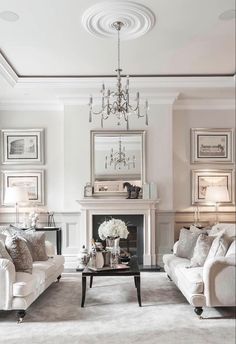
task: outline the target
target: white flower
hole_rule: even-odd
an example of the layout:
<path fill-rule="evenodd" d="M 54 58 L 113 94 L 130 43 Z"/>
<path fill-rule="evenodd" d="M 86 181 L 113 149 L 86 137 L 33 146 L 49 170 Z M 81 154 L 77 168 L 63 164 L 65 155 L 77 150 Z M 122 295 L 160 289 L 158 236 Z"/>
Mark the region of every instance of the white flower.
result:
<path fill-rule="evenodd" d="M 111 220 L 105 221 L 99 226 L 98 231 L 99 236 L 101 240 L 105 240 L 107 238 L 118 238 L 116 237 L 124 238 L 126 239 L 129 233 L 126 226 L 125 222 L 119 219 L 116 219 L 112 218 Z"/>

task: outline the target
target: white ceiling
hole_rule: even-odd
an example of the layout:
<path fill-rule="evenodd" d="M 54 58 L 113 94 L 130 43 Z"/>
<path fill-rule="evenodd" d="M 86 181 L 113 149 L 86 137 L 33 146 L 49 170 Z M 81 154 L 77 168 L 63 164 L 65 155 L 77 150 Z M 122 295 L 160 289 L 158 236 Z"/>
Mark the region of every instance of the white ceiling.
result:
<path fill-rule="evenodd" d="M 19 76 L 59 76 L 104 75 L 113 75 L 116 67 L 116 39 L 100 39 L 91 35 L 82 27 L 81 18 L 87 8 L 102 1 L 96 0 L 0 0 L 0 12 L 8 10 L 19 14 L 19 20 L 15 22 L 7 22 L 0 18 L 0 49 Z M 153 11 L 156 17 L 156 26 L 145 35 L 134 40 L 123 41 L 121 45 L 121 64 L 125 73 L 136 75 L 226 75 L 235 73 L 235 20 L 223 21 L 219 19 L 219 15 L 226 10 L 235 9 L 235 0 L 136 0 L 135 1 L 148 7 Z"/>
<path fill-rule="evenodd" d="M 115 75 L 117 64 L 117 39 L 103 39 L 95 37 L 86 31 L 81 23 L 82 14 L 91 6 L 105 1 L 99 0 L 0 0 L 0 109 L 19 109 L 19 106 L 46 109 L 52 108 L 63 109 L 63 104 L 87 104 L 89 94 L 99 97 L 100 86 L 104 82 L 106 86 L 115 87 L 116 79 L 105 76 Z M 133 0 L 137 3 L 147 6 L 156 16 L 156 24 L 147 34 L 133 40 L 125 40 L 121 42 L 121 64 L 124 74 L 132 75 L 130 82 L 131 92 L 141 91 L 141 100 L 148 98 L 150 102 L 176 103 L 179 108 L 186 106 L 201 108 L 209 107 L 234 108 L 235 104 L 235 65 L 235 20 L 221 21 L 218 16 L 223 12 L 235 8 L 235 0 Z M 4 21 L 1 17 L 2 11 L 13 11 L 19 15 L 19 20 L 15 22 Z M 110 4 L 118 0 L 110 0 L 106 2 Z M 212 103 L 205 99 L 211 99 Z"/>

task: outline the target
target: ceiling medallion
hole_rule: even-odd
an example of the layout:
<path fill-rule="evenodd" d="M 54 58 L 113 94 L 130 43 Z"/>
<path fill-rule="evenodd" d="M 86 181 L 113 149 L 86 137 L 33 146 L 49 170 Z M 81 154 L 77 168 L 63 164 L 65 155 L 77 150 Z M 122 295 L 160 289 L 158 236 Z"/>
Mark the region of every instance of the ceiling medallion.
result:
<path fill-rule="evenodd" d="M 134 39 L 139 37 L 145 34 L 151 30 L 155 24 L 156 19 L 154 13 L 150 9 L 145 6 L 138 3 L 133 2 L 129 1 L 117 1 L 111 2 L 107 1 L 105 2 L 99 3 L 87 9 L 84 13 L 82 17 L 82 24 L 87 31 L 91 34 L 97 37 L 102 38 L 113 38 L 115 34 L 113 24 L 114 22 L 119 21 L 123 23 L 121 38 L 125 40 Z"/>

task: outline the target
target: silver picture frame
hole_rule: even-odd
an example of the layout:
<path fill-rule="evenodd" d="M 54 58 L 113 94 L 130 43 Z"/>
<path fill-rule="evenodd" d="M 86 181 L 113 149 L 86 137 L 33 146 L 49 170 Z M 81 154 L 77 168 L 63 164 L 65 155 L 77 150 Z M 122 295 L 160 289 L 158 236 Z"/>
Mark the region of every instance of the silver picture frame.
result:
<path fill-rule="evenodd" d="M 11 187 L 15 186 L 24 188 L 28 191 L 29 197 L 29 201 L 28 203 L 30 206 L 43 205 L 45 204 L 44 193 L 44 170 L 26 170 L 28 171 L 22 170 L 13 170 L 9 171 L 2 171 L 1 176 L 1 199 L 2 205 L 6 206 L 5 201 L 5 194 L 7 187 Z"/>
<path fill-rule="evenodd" d="M 2 153 L 2 164 L 13 164 L 17 165 L 26 164 L 30 165 L 39 164 L 44 164 L 44 129 L 1 129 Z"/>
<path fill-rule="evenodd" d="M 192 174 L 191 179 L 192 179 L 191 188 L 192 205 L 202 205 L 209 206 L 213 204 L 205 200 L 205 194 L 207 186 L 215 186 L 213 185 L 222 186 L 227 186 L 229 194 L 229 201 L 219 203 L 219 205 L 230 206 L 235 204 L 235 189 L 234 185 L 235 177 L 235 171 L 232 169 L 200 169 L 196 170 L 192 170 L 191 173 Z"/>
<path fill-rule="evenodd" d="M 191 128 L 191 163 L 215 163 L 219 164 L 232 163 L 234 162 L 234 128 Z"/>

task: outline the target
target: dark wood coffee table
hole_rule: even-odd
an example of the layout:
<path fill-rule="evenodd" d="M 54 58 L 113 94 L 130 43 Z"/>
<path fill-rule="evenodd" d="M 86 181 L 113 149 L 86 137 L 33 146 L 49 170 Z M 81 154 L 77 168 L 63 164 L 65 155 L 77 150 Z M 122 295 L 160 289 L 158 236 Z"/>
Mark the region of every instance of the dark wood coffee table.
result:
<path fill-rule="evenodd" d="M 84 307 L 85 300 L 86 294 L 86 283 L 87 285 L 86 277 L 90 277 L 90 288 L 92 288 L 93 281 L 93 277 L 98 276 L 133 276 L 134 278 L 134 283 L 137 290 L 137 297 L 139 306 L 141 307 L 141 300 L 140 279 L 140 273 L 136 257 L 132 257 L 130 260 L 129 265 L 129 269 L 121 270 L 106 270 L 96 271 L 90 270 L 87 266 L 82 272 L 82 294 L 81 307 Z"/>

